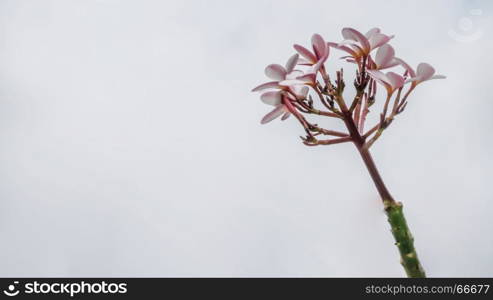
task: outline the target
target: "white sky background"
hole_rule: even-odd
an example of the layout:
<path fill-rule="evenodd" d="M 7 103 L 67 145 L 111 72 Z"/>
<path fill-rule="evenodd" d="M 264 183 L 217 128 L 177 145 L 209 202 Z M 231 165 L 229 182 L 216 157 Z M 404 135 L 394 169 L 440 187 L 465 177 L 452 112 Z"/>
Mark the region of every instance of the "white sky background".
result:
<path fill-rule="evenodd" d="M 311 34 L 317 31 L 330 41 L 340 41 L 340 29 L 349 25 L 363 31 L 376 26 L 397 37 L 391 42 L 399 55 L 414 66 L 425 60 L 449 78 L 422 84 L 412 97 L 408 107 L 373 148 L 374 157 L 387 184 L 396 199 L 403 202 L 421 260 L 429 276 L 493 276 L 493 235 L 491 178 L 493 174 L 491 131 L 493 126 L 491 92 L 493 74 L 491 5 L 490 1 L 302 1 L 220 1 L 0 1 L 0 239 L 0 276 L 404 276 L 377 192 L 355 148 L 349 144 L 312 148 L 301 145 L 298 136 L 304 133 L 294 119 L 261 126 L 258 121 L 269 110 L 250 89 L 266 80 L 262 70 L 269 63 L 284 63 L 293 52 L 292 43 L 308 44 Z M 452 30 L 466 38 L 481 30 L 482 36 L 465 43 L 447 33 Z M 342 52 L 332 51 L 330 64 L 332 73 Z M 473 22 L 471 29 L 457 23 L 466 16 Z M 481 9 L 482 16 L 470 16 L 470 9 Z M 353 72 L 347 69 L 348 91 Z"/>

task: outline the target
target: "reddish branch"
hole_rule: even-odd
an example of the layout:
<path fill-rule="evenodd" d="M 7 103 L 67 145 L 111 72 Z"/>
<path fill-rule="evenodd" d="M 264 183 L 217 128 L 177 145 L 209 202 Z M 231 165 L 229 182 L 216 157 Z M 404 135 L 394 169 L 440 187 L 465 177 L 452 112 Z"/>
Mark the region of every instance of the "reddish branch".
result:
<path fill-rule="evenodd" d="M 303 143 L 308 146 L 331 145 L 349 142 L 353 142 L 357 148 L 383 200 L 393 203 L 393 199 L 380 176 L 371 156 L 369 149 L 382 134 L 385 129 L 391 124 L 395 117 L 403 111 L 407 103 L 407 98 L 414 88 L 412 84 L 401 99 L 403 88 L 398 89 L 397 93 L 389 93 L 384 103 L 379 122 L 364 133 L 365 124 L 371 107 L 375 101 L 376 87 L 376 81 L 367 75 L 366 70 L 367 57 L 363 57 L 359 62 L 359 66 L 354 83 L 357 92 L 348 108 L 343 96 L 345 86 L 342 69 L 336 72 L 336 81 L 332 83 L 324 69 L 324 83 L 317 82 L 312 87 L 325 110 L 315 109 L 313 98 L 299 99 L 290 96 L 291 103 L 300 113 L 295 115 L 307 133 L 306 137 L 302 137 Z M 323 128 L 316 124 L 311 123 L 303 116 L 311 114 L 336 118 L 343 121 L 348 131 L 347 133 Z M 320 135 L 336 137 L 331 139 L 317 139 Z"/>

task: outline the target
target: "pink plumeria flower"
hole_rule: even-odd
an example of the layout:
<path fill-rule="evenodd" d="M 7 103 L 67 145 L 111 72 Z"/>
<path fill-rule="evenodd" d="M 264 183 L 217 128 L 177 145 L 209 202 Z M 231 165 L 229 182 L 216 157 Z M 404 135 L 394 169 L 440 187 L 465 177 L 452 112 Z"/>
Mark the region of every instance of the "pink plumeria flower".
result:
<path fill-rule="evenodd" d="M 371 51 L 385 44 L 395 36 L 388 36 L 381 33 L 379 28 L 374 28 L 370 30 L 364 35 L 356 29 L 350 28 L 342 28 L 342 33 L 344 40 L 339 43 L 328 43 L 329 46 L 342 50 L 346 52 L 353 58 L 357 61 L 362 57 L 369 55 Z"/>
<path fill-rule="evenodd" d="M 368 70 L 368 74 L 379 83 L 385 87 L 387 91 L 388 95 L 392 95 L 395 91 L 396 90 L 400 88 L 404 85 L 406 81 L 404 77 L 396 73 L 392 72 L 387 72 L 385 75 L 383 72 L 376 70 Z"/>
<path fill-rule="evenodd" d="M 265 68 L 265 73 L 268 78 L 275 80 L 260 85 L 254 88 L 251 92 L 261 91 L 267 89 L 283 89 L 283 87 L 279 85 L 279 82 L 288 79 L 293 79 L 303 74 L 303 72 L 294 69 L 297 64 L 299 57 L 298 53 L 290 57 L 284 67 L 278 64 L 271 64 Z"/>
<path fill-rule="evenodd" d="M 411 78 L 407 81 L 413 82 L 414 86 L 425 81 L 436 79 L 444 79 L 447 77 L 443 75 L 435 75 L 435 69 L 430 65 L 426 63 L 420 63 L 417 67 L 416 72 L 412 71 L 412 70 L 408 65 L 407 68 L 409 68 L 412 72 L 407 71 L 411 74 Z"/>
<path fill-rule="evenodd" d="M 289 94 L 283 91 L 271 91 L 265 93 L 261 95 L 261 100 L 266 104 L 271 105 L 276 107 L 273 110 L 263 117 L 260 124 L 265 124 L 277 118 L 282 115 L 281 120 L 285 120 L 293 113 L 297 113 L 290 101 L 296 100 L 292 94 Z M 304 98 L 308 93 L 308 87 L 297 87 L 293 89 L 296 97 Z"/>
<path fill-rule="evenodd" d="M 298 86 L 300 85 L 294 86 L 286 84 L 281 85 L 280 82 L 287 82 L 303 75 L 302 71 L 294 69 L 297 64 L 299 57 L 298 53 L 292 56 L 291 56 L 284 67 L 277 64 L 272 64 L 266 67 L 265 72 L 266 76 L 274 80 L 260 85 L 253 89 L 252 91 L 262 91 L 268 89 L 275 89 L 272 91 L 267 91 L 261 95 L 261 100 L 265 103 L 269 105 L 275 106 L 275 109 L 266 115 L 261 122 L 263 124 L 267 123 L 282 115 L 282 120 L 287 119 L 294 110 L 293 106 L 288 104 L 289 100 L 304 99 L 308 93 L 308 87 Z"/>
<path fill-rule="evenodd" d="M 271 91 L 261 95 L 261 100 L 266 104 L 274 106 L 275 108 L 261 119 L 261 124 L 265 124 L 277 118 L 283 114 L 283 119 L 288 117 L 290 113 L 288 109 L 283 103 L 283 94 L 279 91 Z"/>
<path fill-rule="evenodd" d="M 323 64 L 327 59 L 329 55 L 330 49 L 325 41 L 322 36 L 318 34 L 314 34 L 311 39 L 313 52 L 300 45 L 296 44 L 292 47 L 300 54 L 302 58 L 298 63 L 302 65 L 314 65 L 322 61 L 321 64 Z"/>
<path fill-rule="evenodd" d="M 317 34 L 314 34 L 311 39 L 312 44 L 313 52 L 300 45 L 296 44 L 292 47 L 302 56 L 298 62 L 298 64 L 312 66 L 309 70 L 303 74 L 299 74 L 296 78 L 288 78 L 284 81 L 278 82 L 282 86 L 290 86 L 303 85 L 307 84 L 313 86 L 316 84 L 317 73 L 321 70 L 324 72 L 325 70 L 324 64 L 328 58 L 330 52 L 330 48 L 321 35 Z"/>

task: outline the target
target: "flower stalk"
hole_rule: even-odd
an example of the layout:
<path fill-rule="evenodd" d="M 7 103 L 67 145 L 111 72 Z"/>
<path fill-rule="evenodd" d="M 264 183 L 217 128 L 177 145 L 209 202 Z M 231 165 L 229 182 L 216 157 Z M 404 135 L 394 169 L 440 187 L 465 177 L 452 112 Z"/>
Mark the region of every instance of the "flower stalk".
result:
<path fill-rule="evenodd" d="M 346 119 L 347 127 L 352 136 L 352 140 L 358 150 L 383 202 L 385 211 L 390 225 L 392 234 L 395 240 L 395 244 L 399 250 L 402 265 L 408 277 L 413 278 L 426 278 L 425 272 L 420 262 L 414 246 L 414 239 L 408 226 L 403 211 L 403 204 L 395 201 L 386 186 L 378 170 L 369 150 L 365 145 L 364 139 L 357 130 L 352 118 L 348 117 Z"/>
<path fill-rule="evenodd" d="M 357 147 L 365 164 L 380 195 L 383 202 L 385 211 L 390 225 L 392 234 L 395 240 L 395 245 L 398 247 L 401 259 L 401 263 L 408 277 L 413 278 L 426 278 L 425 272 L 420 262 L 414 246 L 414 239 L 408 226 L 403 211 L 403 206 L 401 202 L 396 202 L 391 195 L 384 183 L 377 169 L 369 150 L 361 147 Z"/>
<path fill-rule="evenodd" d="M 274 90 L 262 93 L 261 99 L 264 103 L 274 106 L 274 110 L 270 112 L 260 122 L 265 124 L 281 116 L 283 121 L 292 115 L 299 121 L 306 133 L 306 137 L 301 137 L 304 144 L 308 146 L 330 145 L 351 142 L 356 146 L 384 204 L 384 209 L 401 258 L 401 263 L 408 277 L 425 277 L 425 272 L 419 261 L 414 245 L 414 240 L 404 216 L 401 203 L 394 200 L 377 169 L 370 152 L 370 148 L 381 136 L 399 114 L 403 112 L 408 102 L 408 97 L 417 85 L 428 80 L 446 78 L 441 75 L 434 75 L 435 69 L 428 64 L 422 63 L 414 70 L 402 59 L 395 57 L 395 50 L 387 43 L 394 37 L 380 33 L 379 28 L 373 28 L 364 35 L 353 28 L 343 28 L 342 33 L 344 40 L 339 43 L 326 43 L 320 35 L 316 34 L 312 37 L 313 52 L 297 44 L 293 48 L 299 53 L 291 56 L 285 66 L 274 64 L 268 66 L 264 73 L 274 81 L 265 83 L 253 89 L 253 91 Z M 354 80 L 355 97 L 348 105 L 344 99 L 343 93 L 346 86 L 343 69 L 336 71 L 335 80 L 332 82 L 324 64 L 328 58 L 331 47 L 345 52 L 349 55 L 342 58 L 356 66 L 356 76 Z M 364 130 L 367 117 L 377 98 L 377 84 L 384 88 L 385 94 L 378 123 L 373 126 L 365 134 Z M 305 117 L 310 115 L 334 118 L 343 121 L 348 132 L 341 132 L 320 127 Z M 382 70 L 400 66 L 403 70 L 401 74 L 393 72 L 382 73 Z M 316 94 L 322 107 L 316 109 L 310 90 Z M 309 66 L 306 72 L 296 69 L 296 66 Z M 332 136 L 328 139 L 319 139 L 319 136 Z M 376 50 L 376 55 L 372 56 L 372 50 Z M 322 80 L 318 80 L 318 74 Z"/>

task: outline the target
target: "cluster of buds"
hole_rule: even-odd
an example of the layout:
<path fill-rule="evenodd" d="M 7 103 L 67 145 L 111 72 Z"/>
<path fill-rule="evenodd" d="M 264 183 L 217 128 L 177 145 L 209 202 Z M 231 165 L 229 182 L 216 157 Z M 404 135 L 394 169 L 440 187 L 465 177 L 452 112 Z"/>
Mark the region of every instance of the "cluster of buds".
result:
<path fill-rule="evenodd" d="M 342 33 L 343 39 L 340 43 L 326 42 L 318 33 L 312 36 L 312 51 L 295 43 L 294 48 L 297 53 L 291 56 L 285 66 L 273 64 L 266 67 L 265 73 L 272 81 L 259 85 L 252 91 L 262 91 L 261 99 L 264 103 L 274 106 L 273 110 L 263 117 L 260 123 L 265 124 L 279 117 L 284 120 L 292 115 L 301 123 L 307 135 L 302 137 L 303 143 L 310 146 L 335 144 L 354 141 L 359 146 L 368 149 L 392 122 L 396 116 L 405 110 L 410 93 L 422 82 L 433 79 L 446 78 L 441 75 L 436 75 L 433 67 L 426 63 L 420 63 L 415 70 L 402 59 L 396 57 L 393 47 L 387 43 L 394 37 L 381 33 L 379 28 L 374 28 L 363 34 L 353 28 L 343 28 Z M 357 68 L 354 83 L 356 91 L 354 99 L 349 104 L 344 100 L 343 93 L 345 86 L 342 69 L 336 71 L 335 76 L 332 80 L 325 65 L 332 48 L 345 52 L 344 60 Z M 375 99 L 378 85 L 387 91 L 378 123 L 365 131 L 365 122 Z M 307 120 L 305 116 L 311 114 L 341 119 L 348 129 L 348 133 L 322 128 Z M 313 98 L 317 99 L 321 103 L 315 106 Z M 320 139 L 320 136 L 332 136 L 332 138 Z M 388 70 L 395 67 L 394 71 Z"/>

